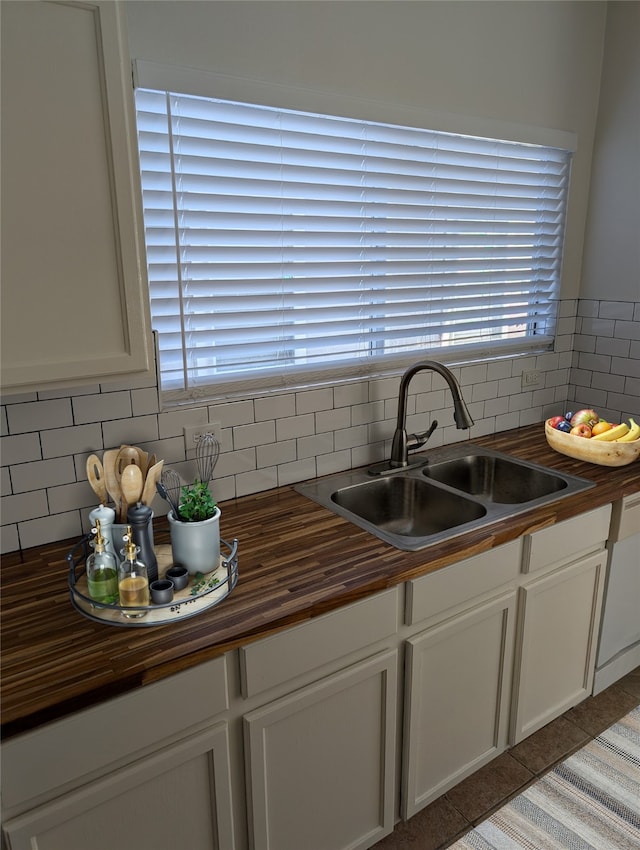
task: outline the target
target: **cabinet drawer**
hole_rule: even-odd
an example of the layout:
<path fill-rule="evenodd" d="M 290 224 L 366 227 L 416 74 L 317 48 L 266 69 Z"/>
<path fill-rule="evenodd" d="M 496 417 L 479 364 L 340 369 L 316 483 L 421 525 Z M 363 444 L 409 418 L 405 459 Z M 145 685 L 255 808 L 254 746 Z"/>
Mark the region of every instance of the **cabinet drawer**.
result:
<path fill-rule="evenodd" d="M 502 546 L 464 560 L 425 576 L 407 582 L 405 620 L 408 625 L 413 625 L 437 614 L 474 599 L 517 578 L 520 573 L 522 540 L 516 540 Z"/>
<path fill-rule="evenodd" d="M 397 587 L 381 593 L 270 637 L 240 648 L 239 652 L 242 694 L 245 698 L 281 684 L 302 674 L 338 659 L 396 633 L 398 626 L 397 602 L 398 594 Z"/>
<path fill-rule="evenodd" d="M 640 493 L 625 498 L 613 504 L 610 536 L 609 537 L 610 542 L 615 542 L 623 540 L 637 533 L 640 533 Z"/>
<path fill-rule="evenodd" d="M 9 810 L 29 800 L 58 791 L 62 787 L 116 763 L 125 761 L 133 754 L 154 746 L 228 708 L 226 657 L 221 657 L 141 688 L 4 742 L 2 749 L 3 765 L 2 786 L 3 810 Z"/>
<path fill-rule="evenodd" d="M 603 547 L 609 536 L 609 528 L 611 513 L 611 505 L 607 505 L 533 533 L 525 538 L 523 567 L 523 572 L 530 573 L 573 560 L 586 553 Z"/>

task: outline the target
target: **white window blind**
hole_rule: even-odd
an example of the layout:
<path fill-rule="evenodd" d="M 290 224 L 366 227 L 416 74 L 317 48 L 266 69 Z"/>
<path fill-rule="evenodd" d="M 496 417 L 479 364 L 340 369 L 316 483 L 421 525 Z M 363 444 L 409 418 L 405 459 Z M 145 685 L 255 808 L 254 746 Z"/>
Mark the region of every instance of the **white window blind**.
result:
<path fill-rule="evenodd" d="M 149 90 L 137 89 L 136 97 L 152 319 L 158 334 L 162 390 L 175 399 L 212 395 L 228 386 L 262 388 L 312 382 L 319 377 L 354 372 L 377 374 L 400 359 L 468 352 L 462 356 L 549 346 L 554 335 L 571 154 L 566 150 Z"/>

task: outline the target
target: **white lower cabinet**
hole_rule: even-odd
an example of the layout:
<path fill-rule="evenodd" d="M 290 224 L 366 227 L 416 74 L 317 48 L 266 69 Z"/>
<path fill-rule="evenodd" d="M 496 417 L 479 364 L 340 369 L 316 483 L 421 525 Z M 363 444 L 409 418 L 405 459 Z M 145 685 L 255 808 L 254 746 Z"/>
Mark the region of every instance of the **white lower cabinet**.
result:
<path fill-rule="evenodd" d="M 592 690 L 606 563 L 605 543 L 609 533 L 611 506 L 606 506 L 530 535 L 526 541 L 524 567 L 527 574 L 520 589 L 518 653 L 516 659 L 512 715 L 512 744 L 517 743 L 589 696 Z"/>
<path fill-rule="evenodd" d="M 2 743 L 2 770 L 3 842 L 9 850 L 190 850 L 235 850 L 229 734 L 226 712 L 229 706 L 226 657 L 221 657 Z"/>
<path fill-rule="evenodd" d="M 514 707 L 513 743 L 517 743 L 589 696 L 592 689 L 596 644 L 606 557 L 606 553 L 599 552 L 567 567 L 526 584 L 521 588 L 522 600 L 521 639 Z"/>
<path fill-rule="evenodd" d="M 405 697 L 405 724 L 403 748 L 403 817 L 408 818 L 454 785 L 502 752 L 507 747 L 510 691 L 515 624 L 516 594 L 511 591 L 482 605 L 473 607 L 430 628 L 407 642 Z"/>
<path fill-rule="evenodd" d="M 392 831 L 394 825 L 396 741 L 397 651 L 388 651 L 350 666 L 344 670 L 245 715 L 245 751 L 247 763 L 250 846 L 255 850 L 351 850 L 367 848 Z"/>
<path fill-rule="evenodd" d="M 231 850 L 234 846 L 231 812 L 228 740 L 226 724 L 222 723 L 131 764 L 5 823 L 4 834 L 11 850 L 109 850 L 128 848 L 139 850 L 175 850 L 180 847 L 196 850 Z"/>
<path fill-rule="evenodd" d="M 365 850 L 393 830 L 396 813 L 398 713 L 398 628 L 401 588 L 395 587 L 240 649 L 241 689 L 245 705 L 243 717 L 248 832 L 250 850 Z"/>

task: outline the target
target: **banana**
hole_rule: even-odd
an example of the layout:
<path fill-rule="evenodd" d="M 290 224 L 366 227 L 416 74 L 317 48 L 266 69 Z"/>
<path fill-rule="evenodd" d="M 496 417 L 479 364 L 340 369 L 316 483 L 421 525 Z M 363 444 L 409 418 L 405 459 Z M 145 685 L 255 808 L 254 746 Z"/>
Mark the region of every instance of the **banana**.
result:
<path fill-rule="evenodd" d="M 616 442 L 631 442 L 640 439 L 640 425 L 635 422 L 631 417 L 629 421 L 631 427 L 628 432 L 621 437 L 617 438 Z"/>
<path fill-rule="evenodd" d="M 627 434 L 630 430 L 628 425 L 626 423 L 622 423 L 591 438 L 592 440 L 601 441 L 615 441 Z"/>

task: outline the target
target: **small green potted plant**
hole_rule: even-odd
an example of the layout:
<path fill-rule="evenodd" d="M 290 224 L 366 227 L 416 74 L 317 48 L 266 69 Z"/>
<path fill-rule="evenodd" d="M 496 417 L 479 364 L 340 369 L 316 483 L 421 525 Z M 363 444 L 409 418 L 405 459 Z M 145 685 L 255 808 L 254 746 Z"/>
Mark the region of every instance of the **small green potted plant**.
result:
<path fill-rule="evenodd" d="M 177 517 L 171 510 L 168 515 L 170 527 L 172 550 L 174 561 L 185 566 L 192 576 L 199 572 L 205 574 L 217 568 L 219 564 L 220 549 L 219 521 L 221 512 L 210 491 L 207 483 L 196 479 L 193 484 L 182 486 Z"/>

